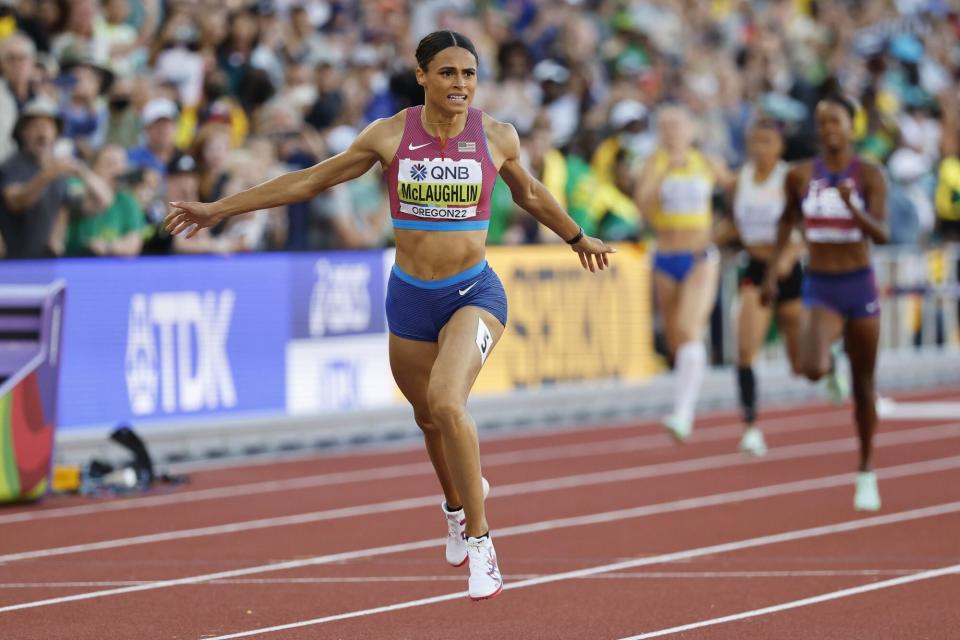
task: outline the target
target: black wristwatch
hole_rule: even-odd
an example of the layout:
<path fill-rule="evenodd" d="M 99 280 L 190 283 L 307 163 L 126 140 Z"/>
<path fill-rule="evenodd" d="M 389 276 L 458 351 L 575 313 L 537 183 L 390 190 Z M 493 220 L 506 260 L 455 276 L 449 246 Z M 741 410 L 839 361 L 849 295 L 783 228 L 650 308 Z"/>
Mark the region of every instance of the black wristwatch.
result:
<path fill-rule="evenodd" d="M 580 241 L 584 236 L 584 232 L 581 226 L 578 232 L 572 239 L 566 241 L 566 243 L 570 245 L 574 245 Z"/>

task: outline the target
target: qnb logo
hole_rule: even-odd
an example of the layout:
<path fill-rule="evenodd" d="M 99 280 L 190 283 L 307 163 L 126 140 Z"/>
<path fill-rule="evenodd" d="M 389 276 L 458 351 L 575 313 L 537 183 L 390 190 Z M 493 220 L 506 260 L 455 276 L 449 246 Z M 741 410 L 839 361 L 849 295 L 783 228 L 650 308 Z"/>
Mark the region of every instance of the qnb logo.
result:
<path fill-rule="evenodd" d="M 325 259 L 319 259 L 315 266 L 316 279 L 311 295 L 309 317 L 309 327 L 311 336 L 322 336 L 328 334 L 339 334 L 364 331 L 370 326 L 372 305 L 369 289 L 371 270 L 368 264 L 337 264 Z"/>
<path fill-rule="evenodd" d="M 411 178 L 416 181 L 422 181 L 426 178 L 427 174 L 427 168 L 422 164 L 416 164 L 411 167 L 410 174 L 411 172 Z"/>
<path fill-rule="evenodd" d="M 166 413 L 187 412 L 233 407 L 238 402 L 226 349 L 235 297 L 231 289 L 218 292 L 170 292 L 134 295 L 130 301 L 125 369 L 128 395 L 131 408 L 135 415 L 149 415 L 161 410 Z"/>

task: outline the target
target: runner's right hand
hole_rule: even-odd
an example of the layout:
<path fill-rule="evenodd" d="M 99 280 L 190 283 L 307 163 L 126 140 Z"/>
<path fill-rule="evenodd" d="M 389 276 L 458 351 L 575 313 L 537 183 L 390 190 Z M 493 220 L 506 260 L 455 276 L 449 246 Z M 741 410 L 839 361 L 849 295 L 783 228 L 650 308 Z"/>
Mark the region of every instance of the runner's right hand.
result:
<path fill-rule="evenodd" d="M 222 217 L 215 214 L 211 205 L 198 202 L 170 202 L 172 209 L 164 220 L 164 227 L 172 236 L 187 231 L 185 238 L 192 238 L 202 229 L 216 225 Z"/>
<path fill-rule="evenodd" d="M 766 276 L 762 285 L 760 293 L 760 301 L 763 306 L 768 306 L 775 301 L 778 293 L 778 284 L 775 276 L 776 272 L 771 266 L 767 274 L 773 273 L 775 277 Z"/>

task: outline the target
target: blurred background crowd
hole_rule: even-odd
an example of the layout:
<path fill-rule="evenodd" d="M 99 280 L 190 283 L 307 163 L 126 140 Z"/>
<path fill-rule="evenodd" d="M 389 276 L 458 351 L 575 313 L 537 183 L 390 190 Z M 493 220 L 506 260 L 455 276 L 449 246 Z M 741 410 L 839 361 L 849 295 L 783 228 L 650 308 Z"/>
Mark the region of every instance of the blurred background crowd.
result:
<path fill-rule="evenodd" d="M 526 163 L 587 231 L 611 240 L 640 239 L 647 233 L 633 196 L 639 166 L 656 145 L 656 110 L 664 103 L 682 103 L 695 117 L 699 147 L 735 168 L 743 164 L 745 128 L 759 113 L 782 122 L 790 161 L 814 154 L 813 107 L 819 97 L 837 86 L 860 103 L 855 125 L 858 151 L 886 167 L 893 241 L 907 245 L 960 236 L 960 129 L 957 125 L 960 70 L 960 3 L 952 0 L 203 0 L 0 0 L 0 233 L 7 258 L 312 250 L 387 246 L 391 240 L 386 194 L 379 169 L 297 205 L 239 216 L 191 240 L 169 237 L 159 227 L 169 200 L 215 200 L 288 170 L 306 167 L 344 150 L 367 123 L 423 101 L 413 73 L 416 42 L 434 29 L 452 29 L 470 36 L 480 52 L 479 85 L 474 105 L 517 127 Z M 499 182 L 494 192 L 490 242 L 504 244 L 549 241 L 549 235 L 513 205 L 507 187 Z M 717 193 L 717 210 L 724 211 L 729 194 Z"/>

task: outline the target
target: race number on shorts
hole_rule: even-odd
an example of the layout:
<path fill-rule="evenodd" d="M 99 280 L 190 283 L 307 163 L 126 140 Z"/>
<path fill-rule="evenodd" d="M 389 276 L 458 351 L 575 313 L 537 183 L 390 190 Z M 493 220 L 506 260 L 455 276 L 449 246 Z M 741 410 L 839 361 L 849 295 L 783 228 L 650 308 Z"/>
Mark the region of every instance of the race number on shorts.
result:
<path fill-rule="evenodd" d="M 483 365 L 493 345 L 492 335 L 487 327 L 481 318 L 478 318 L 478 326 L 476 339 L 476 343 L 480 352 L 481 358 L 481 365 Z"/>

